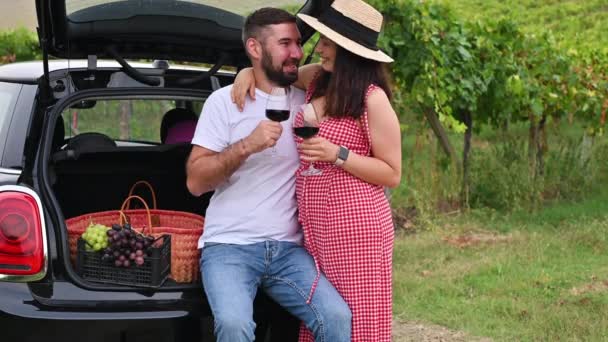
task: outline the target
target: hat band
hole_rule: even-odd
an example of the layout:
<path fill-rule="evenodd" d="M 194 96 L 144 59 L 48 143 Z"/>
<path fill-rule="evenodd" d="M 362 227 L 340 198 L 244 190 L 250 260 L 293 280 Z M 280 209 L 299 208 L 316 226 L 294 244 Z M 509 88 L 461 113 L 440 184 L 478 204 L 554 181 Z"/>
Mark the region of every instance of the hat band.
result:
<path fill-rule="evenodd" d="M 330 7 L 319 16 L 318 21 L 324 24 L 333 30 L 351 40 L 365 47 L 375 51 L 379 50 L 376 44 L 379 34 L 379 32 L 372 30 L 356 21 L 343 15 L 343 14 L 331 7 Z"/>

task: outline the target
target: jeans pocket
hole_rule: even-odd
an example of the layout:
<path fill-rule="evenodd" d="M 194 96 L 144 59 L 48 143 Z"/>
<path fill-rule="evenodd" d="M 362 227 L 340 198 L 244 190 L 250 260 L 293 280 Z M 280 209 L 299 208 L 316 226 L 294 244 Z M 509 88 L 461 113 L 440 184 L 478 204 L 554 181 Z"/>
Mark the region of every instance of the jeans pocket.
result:
<path fill-rule="evenodd" d="M 213 247 L 220 245 L 221 245 L 221 243 L 211 242 L 206 242 L 201 250 L 199 262 L 199 266 L 202 270 L 202 266 L 205 255 L 211 252 L 212 252 Z"/>

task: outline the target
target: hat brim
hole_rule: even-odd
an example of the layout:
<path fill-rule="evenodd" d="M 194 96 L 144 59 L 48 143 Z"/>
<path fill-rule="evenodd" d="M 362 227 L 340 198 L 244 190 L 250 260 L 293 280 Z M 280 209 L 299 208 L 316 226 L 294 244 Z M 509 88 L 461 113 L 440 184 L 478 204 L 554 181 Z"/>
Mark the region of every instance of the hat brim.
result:
<path fill-rule="evenodd" d="M 394 61 L 392 58 L 380 50 L 372 50 L 338 33 L 319 21 L 315 18 L 305 14 L 297 14 L 298 19 L 299 18 L 314 29 L 334 42 L 343 48 L 351 52 L 364 58 L 386 63 L 390 63 Z"/>

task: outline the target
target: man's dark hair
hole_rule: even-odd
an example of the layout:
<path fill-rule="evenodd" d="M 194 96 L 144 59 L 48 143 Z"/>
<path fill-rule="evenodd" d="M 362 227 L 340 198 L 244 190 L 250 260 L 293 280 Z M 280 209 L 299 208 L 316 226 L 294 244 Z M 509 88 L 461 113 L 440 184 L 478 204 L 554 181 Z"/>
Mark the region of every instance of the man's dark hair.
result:
<path fill-rule="evenodd" d="M 312 95 L 312 99 L 325 96 L 326 104 L 325 112 L 328 117 L 352 117 L 356 119 L 360 118 L 365 110 L 365 99 L 366 91 L 371 84 L 375 84 L 384 90 L 390 100 L 392 96 L 391 87 L 391 81 L 386 64 L 361 57 L 350 52 L 339 46 L 336 46 L 337 50 L 333 68 L 334 69 L 332 73 L 322 71 L 315 81 L 315 87 Z"/>
<path fill-rule="evenodd" d="M 254 38 L 259 41 L 263 42 L 265 37 L 263 32 L 266 26 L 287 23 L 296 23 L 296 17 L 283 9 L 266 7 L 256 10 L 247 17 L 243 28 L 242 39 L 244 45 L 249 38 Z"/>

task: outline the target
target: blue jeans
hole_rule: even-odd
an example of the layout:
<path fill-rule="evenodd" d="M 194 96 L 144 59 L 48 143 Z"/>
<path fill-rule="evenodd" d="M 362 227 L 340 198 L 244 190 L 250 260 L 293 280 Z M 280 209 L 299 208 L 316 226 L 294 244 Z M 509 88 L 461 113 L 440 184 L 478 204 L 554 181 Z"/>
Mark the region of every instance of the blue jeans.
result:
<path fill-rule="evenodd" d="M 347 305 L 336 290 L 322 274 L 310 303 L 306 303 L 312 285 L 316 275 L 316 270 L 313 259 L 303 247 L 293 243 L 274 241 L 268 241 L 259 243 L 244 245 L 206 243 L 201 256 L 201 270 L 204 289 L 214 316 L 215 324 L 214 331 L 218 342 L 254 341 L 255 324 L 253 318 L 253 300 L 260 286 L 270 297 L 305 324 L 313 333 L 317 342 L 349 342 L 351 337 L 351 312 Z"/>

